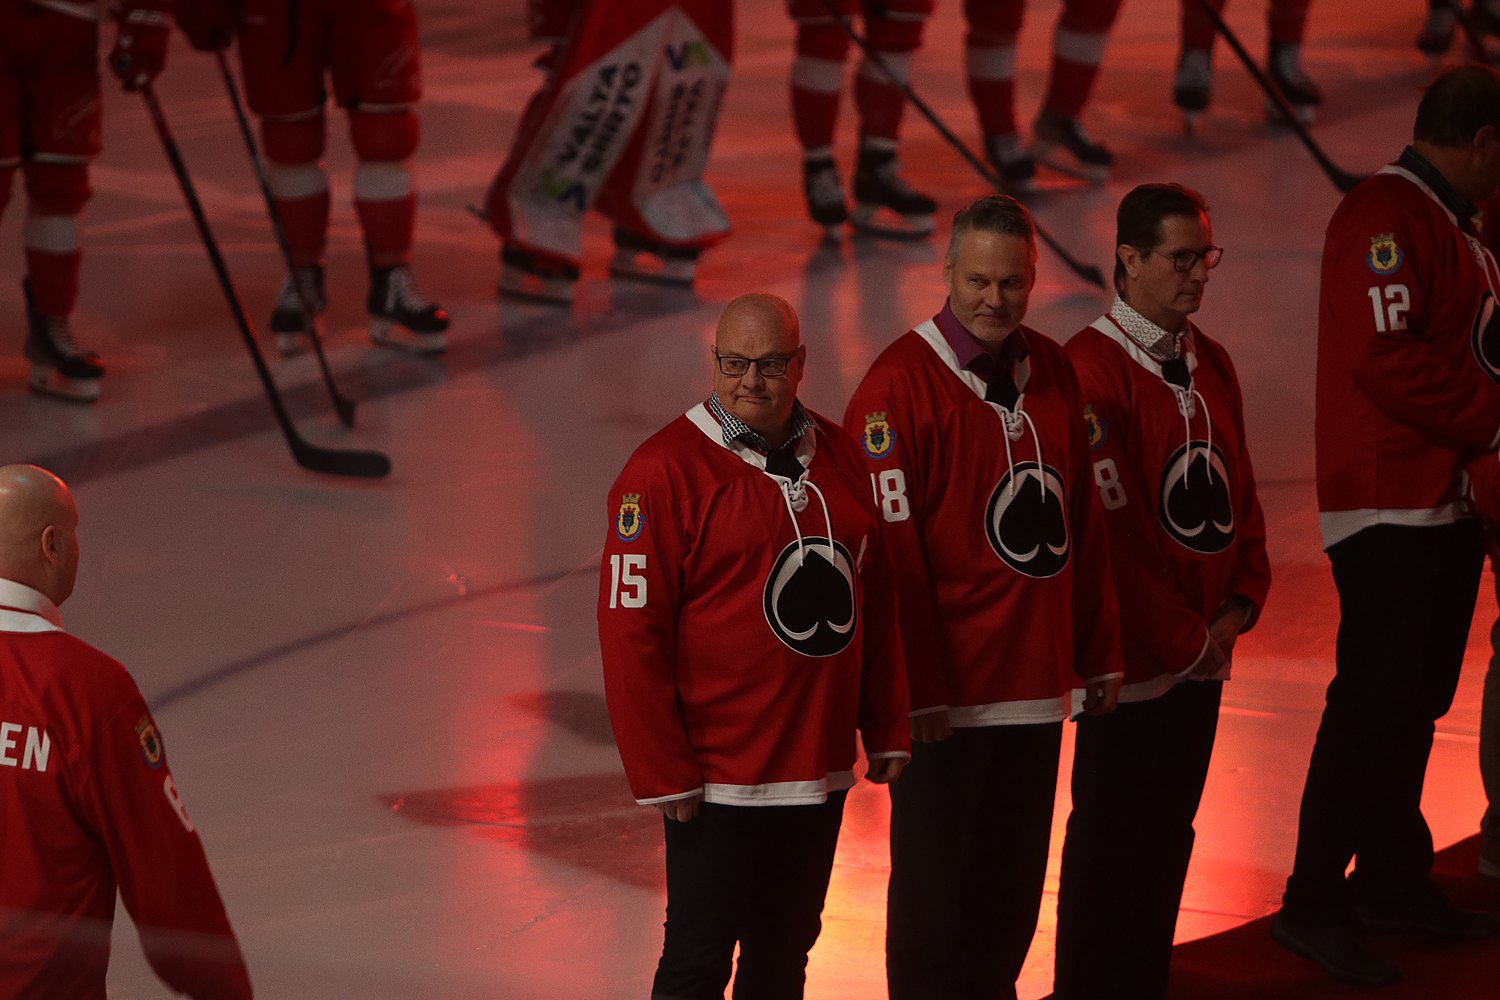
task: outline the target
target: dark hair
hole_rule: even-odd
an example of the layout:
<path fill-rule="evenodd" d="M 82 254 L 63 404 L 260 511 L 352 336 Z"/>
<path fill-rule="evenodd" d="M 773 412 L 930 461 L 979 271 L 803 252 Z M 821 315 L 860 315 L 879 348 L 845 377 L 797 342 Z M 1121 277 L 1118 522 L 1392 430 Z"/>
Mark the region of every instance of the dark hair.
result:
<path fill-rule="evenodd" d="M 1009 195 L 995 194 L 979 198 L 955 214 L 947 254 L 947 260 L 955 260 L 959 243 L 968 232 L 977 231 L 1019 237 L 1025 239 L 1033 264 L 1037 255 L 1034 227 L 1029 212 L 1019 201 Z"/>
<path fill-rule="evenodd" d="M 1462 147 L 1470 144 L 1479 130 L 1488 124 L 1500 132 L 1500 74 L 1490 67 L 1478 65 L 1464 65 L 1446 71 L 1427 87 L 1418 108 L 1413 130 L 1413 139 L 1442 147 Z"/>
<path fill-rule="evenodd" d="M 1164 219 L 1175 216 L 1195 218 L 1200 214 L 1208 215 L 1208 204 L 1201 193 L 1176 183 L 1151 183 L 1137 186 L 1123 198 L 1117 210 L 1117 228 L 1116 247 L 1125 244 L 1144 250 L 1152 249 L 1159 243 L 1161 236 L 1161 225 Z M 1113 281 L 1116 292 L 1123 294 L 1126 271 L 1116 251 Z"/>

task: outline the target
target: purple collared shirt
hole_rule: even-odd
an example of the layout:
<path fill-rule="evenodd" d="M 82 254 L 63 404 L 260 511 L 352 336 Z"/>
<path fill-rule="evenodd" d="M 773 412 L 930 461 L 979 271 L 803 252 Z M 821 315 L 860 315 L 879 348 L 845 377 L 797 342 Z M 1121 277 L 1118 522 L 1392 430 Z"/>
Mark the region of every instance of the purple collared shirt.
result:
<path fill-rule="evenodd" d="M 946 341 L 953 350 L 961 367 L 989 381 L 995 370 L 995 362 L 981 341 L 972 334 L 958 319 L 951 309 L 951 301 L 945 301 L 944 307 L 933 319 Z M 1005 337 L 1002 357 L 1013 366 L 1026 358 L 1028 352 L 1024 337 L 1019 332 L 1019 327 Z"/>

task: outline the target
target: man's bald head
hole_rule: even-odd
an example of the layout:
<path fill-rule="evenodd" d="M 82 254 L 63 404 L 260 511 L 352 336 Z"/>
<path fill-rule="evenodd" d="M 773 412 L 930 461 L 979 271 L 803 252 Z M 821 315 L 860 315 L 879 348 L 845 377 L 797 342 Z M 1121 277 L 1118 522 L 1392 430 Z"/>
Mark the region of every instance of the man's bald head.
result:
<path fill-rule="evenodd" d="M 791 416 L 805 361 L 797 315 L 791 305 L 779 297 L 765 293 L 749 293 L 732 300 L 723 311 L 716 327 L 714 389 L 722 406 L 777 447 L 789 436 L 792 424 Z M 743 374 L 726 373 L 726 366 L 731 370 L 745 365 Z M 767 366 L 777 374 L 764 374 L 762 365 Z"/>
<path fill-rule="evenodd" d="M 36 466 L 19 464 L 0 467 L 0 576 L 36 589 L 60 606 L 72 592 L 77 571 L 78 549 L 75 535 L 78 516 L 70 490 L 58 477 Z"/>

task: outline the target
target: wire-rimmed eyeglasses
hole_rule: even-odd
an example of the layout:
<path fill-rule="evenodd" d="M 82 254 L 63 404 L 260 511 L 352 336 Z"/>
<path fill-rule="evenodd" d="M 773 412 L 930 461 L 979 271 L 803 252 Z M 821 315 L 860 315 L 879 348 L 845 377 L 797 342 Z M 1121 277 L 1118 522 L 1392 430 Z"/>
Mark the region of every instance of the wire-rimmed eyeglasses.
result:
<path fill-rule="evenodd" d="M 1154 253 L 1168 260 L 1177 272 L 1190 272 L 1201 258 L 1206 270 L 1213 270 L 1220 262 L 1224 251 L 1222 247 L 1210 246 L 1202 250 L 1185 250 L 1168 253 L 1144 248 L 1141 255 L 1146 256 Z"/>
<path fill-rule="evenodd" d="M 715 350 L 714 355 L 721 373 L 730 377 L 743 377 L 748 371 L 753 363 L 761 376 L 767 378 L 785 377 L 790 363 L 800 352 L 800 347 L 796 353 L 769 355 L 757 358 L 749 358 L 731 355 L 721 355 Z"/>

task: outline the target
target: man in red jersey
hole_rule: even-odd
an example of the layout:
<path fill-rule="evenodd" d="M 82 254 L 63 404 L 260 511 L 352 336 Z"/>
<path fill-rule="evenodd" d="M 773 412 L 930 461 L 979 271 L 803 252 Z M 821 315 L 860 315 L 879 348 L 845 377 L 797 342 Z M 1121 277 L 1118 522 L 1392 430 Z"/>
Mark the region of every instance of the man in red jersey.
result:
<path fill-rule="evenodd" d="M 65 484 L 33 465 L 0 467 L 0 997 L 103 999 L 117 888 L 136 924 L 152 969 L 175 991 L 200 1000 L 241 1000 L 252 996 L 248 975 L 196 832 L 169 771 L 160 733 L 136 686 L 120 664 L 62 630 L 58 608 L 72 593 L 79 558 L 76 508 Z"/>
<path fill-rule="evenodd" d="M 1109 527 L 1110 559 L 1120 609 L 1125 676 L 1117 711 L 1107 717 L 1078 719 L 1072 777 L 1072 801 L 1059 883 L 1055 997 L 1077 1000 L 1114 995 L 1140 1000 L 1165 999 L 1176 919 L 1194 840 L 1194 824 L 1214 744 L 1222 690 L 1236 638 L 1255 622 L 1271 580 L 1264 524 L 1248 452 L 1239 384 L 1227 352 L 1188 320 L 1200 307 L 1209 274 L 1220 258 L 1202 195 L 1176 184 L 1145 184 L 1126 194 L 1117 212 L 1116 299 L 1107 313 L 1073 337 L 1066 348 L 1080 382 L 1092 449 L 1094 477 Z"/>
<path fill-rule="evenodd" d="M 899 338 L 876 359 L 845 412 L 845 428 L 860 441 L 899 579 L 901 630 L 909 677 L 913 759 L 901 784 L 892 790 L 892 871 L 888 905 L 887 968 L 890 998 L 1012 996 L 1035 929 L 1046 867 L 1062 727 L 1075 688 L 1086 687 L 1085 712 L 1110 710 L 1120 683 L 1119 623 L 1076 377 L 1059 344 L 1022 324 L 1035 276 L 1036 248 L 1030 216 L 1013 197 L 984 197 L 957 213 L 942 272 L 950 295 L 940 314 Z"/>
<path fill-rule="evenodd" d="M 1322 534 L 1341 601 L 1336 666 L 1306 778 L 1294 867 L 1272 931 L 1277 940 L 1341 980 L 1372 986 L 1399 980 L 1397 966 L 1365 946 L 1362 930 L 1409 932 L 1458 940 L 1486 937 L 1498 930 L 1494 918 L 1454 908 L 1431 880 L 1433 845 L 1420 802 L 1436 721 L 1446 713 L 1454 696 L 1485 552 L 1481 525 L 1462 508 L 1461 473 L 1466 459 L 1500 442 L 1500 270 L 1474 230 L 1475 203 L 1494 196 L 1500 181 L 1500 73 L 1470 65 L 1444 73 L 1426 91 L 1417 111 L 1413 142 L 1398 158 L 1346 196 L 1328 225 L 1322 262 L 1316 396 L 1317 484 Z"/>
<path fill-rule="evenodd" d="M 818 934 L 845 797 L 854 780 L 856 728 L 862 733 L 870 781 L 894 782 L 909 755 L 902 648 L 896 636 L 895 588 L 862 463 L 839 427 L 805 409 L 795 396 L 806 363 L 796 315 L 786 301 L 753 293 L 731 301 L 716 327 L 713 392 L 636 450 L 610 491 L 598 613 L 607 702 L 619 750 L 635 798 L 664 814 L 668 900 L 665 942 L 651 995 L 658 998 L 722 998 L 736 942 L 741 950 L 734 995 L 744 999 L 801 997 L 807 954 Z"/>

